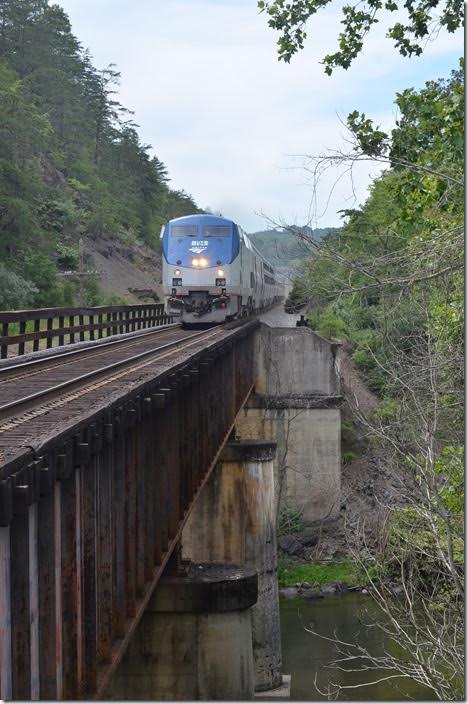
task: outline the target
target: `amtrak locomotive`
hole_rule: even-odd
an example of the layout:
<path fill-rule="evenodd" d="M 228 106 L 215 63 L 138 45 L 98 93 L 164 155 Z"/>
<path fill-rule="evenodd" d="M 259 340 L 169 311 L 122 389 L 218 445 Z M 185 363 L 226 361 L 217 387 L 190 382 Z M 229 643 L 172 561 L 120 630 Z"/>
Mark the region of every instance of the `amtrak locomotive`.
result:
<path fill-rule="evenodd" d="M 248 315 L 270 305 L 284 296 L 284 285 L 279 282 L 273 268 L 255 247 L 239 226 L 229 219 L 211 215 L 192 215 L 171 220 L 163 227 L 161 233 L 163 258 L 163 286 L 167 313 L 177 317 L 186 325 L 197 323 L 219 323 Z"/>

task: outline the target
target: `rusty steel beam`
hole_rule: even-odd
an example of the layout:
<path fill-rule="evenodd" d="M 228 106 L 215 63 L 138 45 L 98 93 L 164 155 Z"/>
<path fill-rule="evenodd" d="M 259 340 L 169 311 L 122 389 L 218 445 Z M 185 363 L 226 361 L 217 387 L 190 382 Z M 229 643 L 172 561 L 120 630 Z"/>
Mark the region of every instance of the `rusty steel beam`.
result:
<path fill-rule="evenodd" d="M 0 476 L 0 694 L 7 699 L 85 699 L 102 697 L 111 677 L 123 655 L 147 603 L 179 539 L 184 524 L 233 429 L 236 414 L 252 391 L 253 365 L 252 325 L 248 330 L 236 330 L 227 341 L 213 343 L 108 406 L 90 417 L 90 421 L 70 428 L 33 455 L 23 452 Z"/>

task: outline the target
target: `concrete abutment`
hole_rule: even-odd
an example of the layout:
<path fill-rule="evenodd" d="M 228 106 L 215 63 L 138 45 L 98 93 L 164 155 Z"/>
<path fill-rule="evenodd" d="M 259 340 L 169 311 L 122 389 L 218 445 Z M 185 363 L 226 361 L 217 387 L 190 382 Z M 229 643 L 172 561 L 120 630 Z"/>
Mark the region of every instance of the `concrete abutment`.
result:
<path fill-rule="evenodd" d="M 276 547 L 276 525 L 273 476 L 273 462 L 276 446 L 273 442 L 250 440 L 232 443 L 227 445 L 213 474 L 198 501 L 185 527 L 182 537 L 182 555 L 196 562 L 222 562 L 244 564 L 256 569 L 258 576 L 258 600 L 252 611 L 252 633 L 256 692 L 278 688 L 282 683 L 281 651 L 278 589 L 276 571 L 277 566 Z"/>
<path fill-rule="evenodd" d="M 157 587 L 134 634 L 133 638 L 106 694 L 106 699 L 119 700 L 176 700 L 189 701 L 252 700 L 254 693 L 254 670 L 252 646 L 251 606 L 257 601 L 257 576 L 254 569 L 231 565 L 190 564 L 185 570 L 164 575 Z"/>
<path fill-rule="evenodd" d="M 255 367 L 254 371 L 255 391 L 236 418 L 236 432 L 241 439 L 258 438 L 277 442 L 277 450 L 274 467 L 276 500 L 280 510 L 292 509 L 300 514 L 303 524 L 309 524 L 335 518 L 339 515 L 341 500 L 341 393 L 337 351 L 339 345 L 324 338 L 306 327 L 275 327 L 262 323 L 255 333 Z M 280 320 L 295 325 L 292 316 L 283 315 Z"/>

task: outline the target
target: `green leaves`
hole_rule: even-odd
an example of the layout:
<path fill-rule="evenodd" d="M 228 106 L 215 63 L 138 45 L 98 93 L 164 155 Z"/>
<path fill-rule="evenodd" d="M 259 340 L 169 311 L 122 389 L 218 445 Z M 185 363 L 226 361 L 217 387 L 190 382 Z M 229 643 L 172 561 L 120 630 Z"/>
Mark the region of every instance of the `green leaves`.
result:
<path fill-rule="evenodd" d="M 375 156 L 383 154 L 387 150 L 388 144 L 388 135 L 384 132 L 374 127 L 371 120 L 367 118 L 364 114 L 354 111 L 348 115 L 347 124 L 357 141 L 356 149 L 359 149 L 364 154 L 370 156 Z"/>
<path fill-rule="evenodd" d="M 37 289 L 32 282 L 28 281 L 19 275 L 7 269 L 4 265 L 0 263 L 0 310 L 7 310 L 15 307 L 24 308 L 31 305 L 34 299 L 34 295 L 37 293 Z"/>
<path fill-rule="evenodd" d="M 406 0 L 398 2 L 394 0 L 367 0 L 366 2 L 342 6 L 344 30 L 339 35 L 339 49 L 334 53 L 326 55 L 322 61 L 325 73 L 330 75 L 336 67 L 347 69 L 363 49 L 365 38 L 373 25 L 379 22 L 382 9 L 392 12 L 399 11 L 406 16 L 406 24 L 400 21 L 389 27 L 387 36 L 392 39 L 397 50 L 404 56 L 418 55 L 422 53 L 426 39 L 439 24 L 452 33 L 463 24 L 463 3 L 459 0 Z M 268 14 L 268 25 L 281 33 L 277 41 L 279 59 L 289 63 L 292 56 L 302 49 L 307 35 L 305 30 L 307 21 L 314 15 L 329 4 L 330 0 L 260 0 L 257 4 L 259 11 Z"/>
<path fill-rule="evenodd" d="M 132 241 L 139 240 L 156 247 L 161 224 L 169 218 L 198 210 L 189 195 L 169 189 L 167 169 L 140 140 L 135 125 L 117 99 L 118 72 L 113 64 L 99 72 L 72 33 L 69 21 L 63 9 L 44 0 L 1 0 L 0 8 L 0 261 L 9 271 L 24 275 L 28 301 L 38 305 L 57 305 L 73 302 L 73 284 L 60 281 L 57 276 L 58 270 L 74 268 L 76 246 L 79 238 L 107 236 Z M 18 294 L 15 299 L 5 299 L 4 306 L 24 305 L 26 299 Z M 12 285 L 11 291 L 18 291 L 20 287 Z"/>

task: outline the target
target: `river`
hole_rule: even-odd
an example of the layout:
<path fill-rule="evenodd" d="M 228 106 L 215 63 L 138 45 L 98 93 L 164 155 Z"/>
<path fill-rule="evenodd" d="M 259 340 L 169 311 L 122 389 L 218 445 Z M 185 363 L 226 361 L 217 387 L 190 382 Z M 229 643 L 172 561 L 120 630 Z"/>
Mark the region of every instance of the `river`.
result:
<path fill-rule="evenodd" d="M 350 593 L 314 600 L 280 598 L 283 672 L 292 675 L 291 700 L 302 701 L 327 700 L 315 689 L 314 682 L 316 674 L 319 687 L 324 691 L 329 681 L 345 685 L 376 681 L 385 676 L 385 672 L 373 670 L 369 673 L 347 673 L 325 667 L 337 657 L 334 644 L 307 632 L 304 627 L 312 625 L 313 629 L 324 636 L 333 638 L 335 629 L 338 637 L 347 642 L 358 641 L 372 652 L 382 652 L 383 646 L 392 649 L 392 644 L 386 642 L 380 629 L 362 626 L 361 618 L 368 623 L 380 616 L 380 611 L 371 598 L 360 593 Z M 430 691 L 411 681 L 399 679 L 347 690 L 341 693 L 339 699 L 369 701 L 401 700 L 407 698 L 420 701 L 433 699 Z"/>

